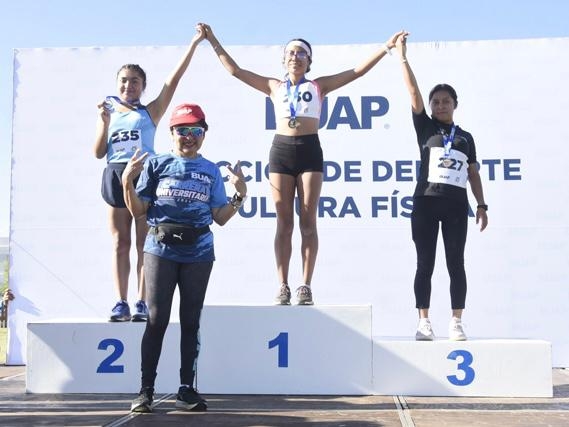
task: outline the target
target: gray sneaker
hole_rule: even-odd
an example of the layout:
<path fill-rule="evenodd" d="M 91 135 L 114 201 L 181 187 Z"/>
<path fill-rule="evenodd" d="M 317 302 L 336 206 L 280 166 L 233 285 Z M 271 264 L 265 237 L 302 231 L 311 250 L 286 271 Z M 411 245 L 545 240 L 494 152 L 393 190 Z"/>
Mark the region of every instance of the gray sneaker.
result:
<path fill-rule="evenodd" d="M 312 294 L 310 286 L 304 285 L 302 285 L 296 290 L 297 294 L 297 304 L 300 305 L 313 305 L 314 303 L 312 298 Z"/>
<path fill-rule="evenodd" d="M 426 319 L 420 319 L 417 329 L 415 337 L 417 341 L 433 341 L 435 338 L 434 332 L 433 332 L 431 323 L 429 319 L 425 318 Z"/>
<path fill-rule="evenodd" d="M 144 413 L 148 413 L 152 412 L 152 406 L 154 394 L 154 390 L 153 387 L 143 387 L 140 391 L 139 395 L 134 399 L 131 405 L 131 412 Z"/>
<path fill-rule="evenodd" d="M 275 299 L 275 304 L 278 305 L 289 305 L 291 304 L 290 299 L 291 301 L 291 292 L 289 286 L 286 284 L 282 284 L 277 295 Z"/>

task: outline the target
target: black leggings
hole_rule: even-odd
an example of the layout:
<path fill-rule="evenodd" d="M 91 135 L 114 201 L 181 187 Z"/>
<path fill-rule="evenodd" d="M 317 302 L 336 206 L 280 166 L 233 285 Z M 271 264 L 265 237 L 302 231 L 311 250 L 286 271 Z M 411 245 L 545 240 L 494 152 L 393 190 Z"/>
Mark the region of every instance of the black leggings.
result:
<path fill-rule="evenodd" d="M 464 309 L 467 287 L 466 276 L 464 266 L 464 252 L 467 234 L 468 205 L 448 198 L 426 196 L 414 198 L 412 216 L 411 214 L 412 236 L 416 247 L 417 257 L 417 268 L 414 283 L 414 289 L 417 309 L 430 308 L 431 280 L 435 264 L 436 248 L 440 221 L 442 232 L 446 259 L 446 263 L 450 278 L 451 309 Z"/>
<path fill-rule="evenodd" d="M 177 284 L 179 288 L 180 303 L 179 312 L 181 336 L 180 343 L 181 358 L 180 377 L 180 384 L 193 385 L 195 374 L 195 367 L 199 351 L 199 329 L 200 317 L 213 262 L 180 263 L 150 254 L 144 253 L 144 274 L 146 285 L 146 293 L 149 315 L 142 341 L 141 350 L 142 387 L 153 387 L 155 380 L 164 336 L 169 322 L 174 291 Z"/>

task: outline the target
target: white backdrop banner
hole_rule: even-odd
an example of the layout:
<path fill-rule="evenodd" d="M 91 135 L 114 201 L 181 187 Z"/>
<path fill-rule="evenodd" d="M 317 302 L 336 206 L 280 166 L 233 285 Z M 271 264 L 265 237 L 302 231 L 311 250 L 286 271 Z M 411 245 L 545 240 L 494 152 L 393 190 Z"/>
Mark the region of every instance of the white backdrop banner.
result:
<path fill-rule="evenodd" d="M 568 187 L 563 172 L 569 149 L 569 129 L 562 124 L 569 109 L 569 98 L 559 92 L 569 79 L 569 38 L 435 43 L 409 43 L 408 55 L 425 97 L 434 85 L 445 81 L 457 88 L 459 103 L 454 120 L 475 138 L 489 214 L 489 228 L 480 234 L 472 215 L 465 257 L 469 289 L 464 321 L 468 337 L 531 338 L 552 341 L 553 366 L 569 366 L 569 345 L 566 329 L 569 308 Z M 153 99 L 186 46 L 46 49 L 21 49 L 15 56 L 10 252 L 10 282 L 18 297 L 11 305 L 8 364 L 26 364 L 26 323 L 53 318 L 106 318 L 117 299 L 111 275 L 111 241 L 106 206 L 100 195 L 100 178 L 105 163 L 92 155 L 98 102 L 115 92 L 115 76 L 122 63 L 139 63 L 149 75 L 143 103 Z M 313 284 L 315 304 L 373 304 L 373 336 L 414 336 L 417 319 L 413 293 L 415 251 L 410 232 L 411 197 L 416 182 L 419 152 L 412 124 L 409 97 L 404 85 L 398 56 L 387 56 L 364 77 L 330 94 L 325 101 L 320 134 L 326 165 L 319 215 L 320 249 Z M 207 43 L 200 45 L 156 134 L 157 152 L 170 150 L 167 120 L 174 105 L 190 101 L 202 105 L 210 127 L 201 154 L 223 166 L 241 160 L 248 178 L 250 196 L 239 216 L 223 228 L 214 226 L 217 257 L 205 304 L 270 305 L 278 288 L 273 251 L 275 216 L 267 178 L 267 159 L 275 128 L 271 104 L 264 95 L 246 86 L 225 71 Z M 377 49 L 377 45 L 315 45 L 311 79 L 352 68 Z M 268 76 L 282 76 L 282 46 L 227 46 L 240 65 Z M 445 337 L 450 316 L 449 281 L 440 240 L 433 282 L 431 313 L 435 333 Z M 301 284 L 300 236 L 296 227 L 290 281 L 293 288 Z M 134 274 L 128 292 L 132 304 L 136 298 Z"/>

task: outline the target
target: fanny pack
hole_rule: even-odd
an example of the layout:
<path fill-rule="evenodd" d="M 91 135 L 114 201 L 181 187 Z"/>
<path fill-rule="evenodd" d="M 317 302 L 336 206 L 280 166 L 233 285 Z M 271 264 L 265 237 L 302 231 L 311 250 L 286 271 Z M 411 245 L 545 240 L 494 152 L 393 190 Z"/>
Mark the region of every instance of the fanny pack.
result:
<path fill-rule="evenodd" d="M 179 224 L 167 223 L 161 223 L 156 226 L 150 227 L 149 233 L 156 236 L 156 241 L 166 244 L 174 245 L 178 244 L 189 245 L 193 244 L 197 241 L 198 237 L 210 231 L 209 226 L 200 227 L 198 228 Z"/>

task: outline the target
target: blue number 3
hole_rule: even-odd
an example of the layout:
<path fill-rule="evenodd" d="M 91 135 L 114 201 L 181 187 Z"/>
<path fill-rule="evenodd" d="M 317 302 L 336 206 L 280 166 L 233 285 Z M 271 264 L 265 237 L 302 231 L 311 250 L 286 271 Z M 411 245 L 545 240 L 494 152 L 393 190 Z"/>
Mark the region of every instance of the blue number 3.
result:
<path fill-rule="evenodd" d="M 458 386 L 464 386 L 468 385 L 472 383 L 475 377 L 475 371 L 470 366 L 473 361 L 473 357 L 471 353 L 465 350 L 457 350 L 451 352 L 446 359 L 455 360 L 460 357 L 463 360 L 457 365 L 457 369 L 464 372 L 464 378 L 460 379 L 455 375 L 451 375 L 447 376 L 447 378 L 451 384 Z"/>

